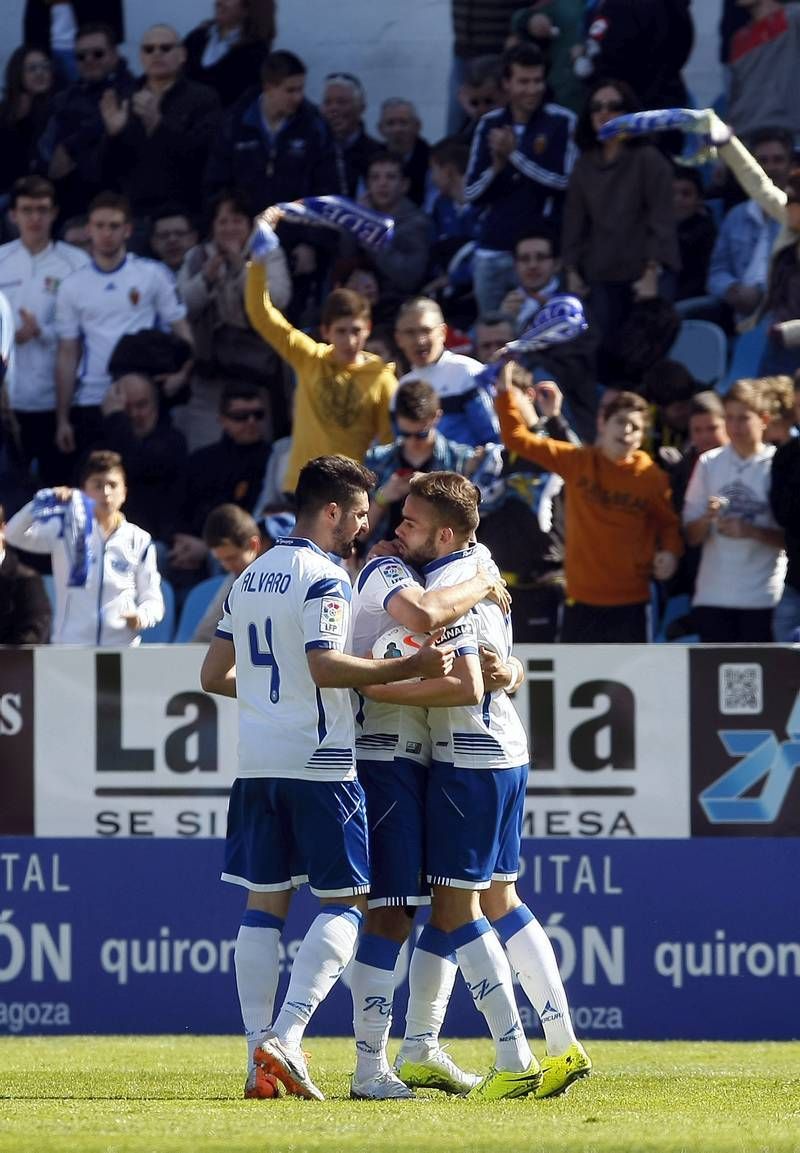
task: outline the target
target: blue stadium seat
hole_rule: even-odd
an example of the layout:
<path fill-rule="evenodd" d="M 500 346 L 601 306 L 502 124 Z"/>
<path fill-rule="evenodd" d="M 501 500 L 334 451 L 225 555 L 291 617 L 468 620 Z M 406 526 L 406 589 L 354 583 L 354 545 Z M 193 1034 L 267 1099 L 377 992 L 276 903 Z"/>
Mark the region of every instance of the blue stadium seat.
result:
<path fill-rule="evenodd" d="M 707 388 L 716 388 L 725 374 L 727 359 L 727 339 L 725 333 L 719 326 L 708 321 L 687 319 L 682 323 L 677 337 L 667 357 L 684 365 L 698 383 Z"/>
<path fill-rule="evenodd" d="M 165 613 L 161 622 L 151 628 L 144 630 L 141 634 L 141 644 L 166 644 L 172 641 L 175 624 L 175 596 L 173 588 L 169 581 L 161 577 L 161 588 L 165 606 Z"/>
<path fill-rule="evenodd" d="M 722 381 L 716 387 L 723 396 L 738 379 L 757 377 L 768 339 L 769 321 L 765 319 L 756 327 L 737 336 L 733 345 L 733 351 L 730 366 Z"/>
<path fill-rule="evenodd" d="M 226 578 L 226 574 L 209 577 L 193 587 L 187 595 L 182 607 L 174 639 L 175 643 L 186 643 L 190 642 L 197 626 Z"/>
<path fill-rule="evenodd" d="M 669 598 L 665 605 L 658 629 L 654 631 L 654 642 L 659 643 L 667 643 L 666 629 L 670 623 L 688 614 L 691 608 L 691 600 L 687 594 L 679 594 Z M 694 634 L 688 634 L 679 638 L 682 643 L 692 642 L 700 639 Z"/>

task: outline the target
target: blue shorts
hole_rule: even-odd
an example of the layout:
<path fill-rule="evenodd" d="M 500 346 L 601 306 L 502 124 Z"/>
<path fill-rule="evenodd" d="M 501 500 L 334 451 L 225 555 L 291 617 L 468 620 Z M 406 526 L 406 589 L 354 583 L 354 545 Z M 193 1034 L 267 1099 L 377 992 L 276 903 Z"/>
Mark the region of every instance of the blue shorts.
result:
<path fill-rule="evenodd" d="M 392 761 L 358 760 L 358 775 L 366 796 L 371 872 L 369 907 L 426 905 L 430 903 L 429 887 L 425 880 L 424 844 L 425 798 L 429 770 L 427 766 L 406 758 L 396 758 Z"/>
<path fill-rule="evenodd" d="M 369 891 L 369 863 L 364 793 L 358 781 L 324 782 L 284 778 L 236 778 L 230 794 L 223 880 L 240 885 L 254 892 L 272 892 L 288 890 L 308 881 L 311 892 L 320 897 L 355 896 Z"/>
<path fill-rule="evenodd" d="M 428 880 L 433 884 L 469 889 L 486 889 L 493 880 L 513 881 L 517 878 L 528 766 L 492 770 L 454 768 L 453 763 L 434 762 L 429 772 L 426 819 L 426 855 Z"/>

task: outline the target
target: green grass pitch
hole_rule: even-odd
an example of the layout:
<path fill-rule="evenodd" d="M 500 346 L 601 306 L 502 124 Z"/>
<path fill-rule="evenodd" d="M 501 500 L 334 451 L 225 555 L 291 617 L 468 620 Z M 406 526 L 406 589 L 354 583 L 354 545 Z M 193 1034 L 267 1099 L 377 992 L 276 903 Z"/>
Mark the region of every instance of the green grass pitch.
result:
<path fill-rule="evenodd" d="M 243 1101 L 243 1042 L 236 1037 L 7 1037 L 0 1040 L 0 1153 L 227 1153 L 328 1153 L 335 1150 L 369 1153 L 430 1151 L 434 1153 L 680 1153 L 800 1153 L 800 1043 L 595 1043 L 589 1046 L 597 1072 L 561 1098 L 545 1101 L 530 1099 L 481 1105 L 426 1092 L 411 1102 L 350 1102 L 347 1072 L 352 1068 L 352 1040 L 308 1038 L 313 1074 L 328 1098 L 323 1104 L 284 1097 L 276 1101 Z M 487 1041 L 455 1041 L 450 1052 L 467 1068 L 486 1069 L 493 1053 Z"/>

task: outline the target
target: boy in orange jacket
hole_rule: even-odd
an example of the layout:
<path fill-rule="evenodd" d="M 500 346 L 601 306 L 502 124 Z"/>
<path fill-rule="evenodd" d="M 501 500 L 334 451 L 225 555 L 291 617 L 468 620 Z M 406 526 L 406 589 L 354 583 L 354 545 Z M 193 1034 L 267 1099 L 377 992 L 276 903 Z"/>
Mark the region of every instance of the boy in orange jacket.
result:
<path fill-rule="evenodd" d="M 495 403 L 506 448 L 565 478 L 565 567 L 567 599 L 560 640 L 564 642 L 639 643 L 647 642 L 647 609 L 651 596 L 651 580 L 669 580 L 683 551 L 678 518 L 672 506 L 668 476 L 640 448 L 647 427 L 648 407 L 643 398 L 631 392 L 621 392 L 601 407 L 597 444 L 588 447 L 538 436 L 528 430 L 518 409 L 509 363 L 499 377 Z M 555 390 L 554 406 L 560 408 L 560 394 Z"/>

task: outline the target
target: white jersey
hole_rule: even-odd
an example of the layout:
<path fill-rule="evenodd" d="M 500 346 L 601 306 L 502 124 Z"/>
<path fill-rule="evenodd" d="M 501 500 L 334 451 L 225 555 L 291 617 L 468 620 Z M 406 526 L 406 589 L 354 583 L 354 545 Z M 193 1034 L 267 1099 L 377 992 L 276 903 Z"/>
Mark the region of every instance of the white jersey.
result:
<path fill-rule="evenodd" d="M 84 586 L 74 587 L 69 586 L 70 560 L 62 538 L 62 521 L 56 517 L 41 522 L 32 517 L 32 501 L 10 518 L 5 530 L 7 542 L 15 547 L 34 552 L 51 554 L 56 603 L 52 633 L 53 643 L 105 646 L 134 646 L 140 644 L 140 636 L 123 620 L 123 614 L 138 611 L 145 628 L 157 624 L 164 616 L 164 604 L 154 545 L 148 532 L 124 519 L 109 537 L 105 538 L 98 524 L 94 522 L 90 540 L 88 574 Z"/>
<path fill-rule="evenodd" d="M 352 590 L 347 574 L 309 539 L 283 538 L 239 575 L 226 599 L 216 635 L 234 642 L 236 657 L 236 681 L 239 718 L 239 777 L 273 777 L 326 781 L 350 780 L 355 777 L 354 722 L 349 689 L 316 687 L 305 655 L 312 649 L 346 650 Z"/>
<path fill-rule="evenodd" d="M 75 271 L 89 263 L 89 256 L 81 249 L 57 240 L 37 254 L 31 254 L 20 239 L 0 246 L 0 288 L 11 304 L 17 324 L 21 324 L 20 310 L 24 309 L 35 316 L 40 332 L 38 336 L 16 347 L 16 365 L 7 378 L 11 408 L 25 412 L 52 411 L 56 405 L 55 373 L 57 342 L 55 321 L 57 292 L 63 280 Z"/>
<path fill-rule="evenodd" d="M 489 769 L 518 767 L 528 762 L 529 754 L 525 730 L 507 693 L 503 690 L 485 694 L 480 704 L 447 708 L 429 708 L 428 713 L 433 761 L 452 763 L 456 768 Z M 476 576 L 478 561 L 486 568 L 494 563 L 486 546 L 479 545 L 430 562 L 423 570 L 426 588 L 450 587 Z M 483 600 L 468 614 L 477 634 L 478 644 L 492 648 L 505 663 L 512 654 L 513 643 L 510 622 L 495 603 Z"/>
<path fill-rule="evenodd" d="M 404 757 L 423 764 L 430 764 L 430 741 L 426 708 L 416 706 L 404 706 L 367 700 L 355 693 L 358 703 L 356 715 L 356 748 L 358 759 L 390 761 L 395 757 Z M 415 573 L 398 557 L 377 557 L 366 565 L 357 579 L 353 597 L 352 621 L 349 648 L 357 656 L 368 656 L 379 637 L 398 623 L 387 610 L 388 601 L 401 589 L 419 586 L 420 582 Z"/>
<path fill-rule="evenodd" d="M 410 380 L 422 378 L 433 387 L 440 399 L 454 398 L 477 387 L 475 378 L 483 373 L 486 367 L 474 358 L 445 350 L 435 363 L 418 369 L 414 369 L 400 378 L 400 385 Z"/>
<path fill-rule="evenodd" d="M 699 606 L 760 609 L 773 607 L 781 597 L 786 571 L 786 556 L 783 550 L 756 540 L 724 537 L 713 527 L 703 544 L 693 603 Z M 772 461 L 776 447 L 768 444 L 751 457 L 744 459 L 730 445 L 703 453 L 695 466 L 688 486 L 683 509 L 683 523 L 688 524 L 705 514 L 710 496 L 725 497 L 729 502 L 725 514 L 739 517 L 759 527 L 779 528 L 772 514 L 769 498 Z"/>
<path fill-rule="evenodd" d="M 56 331 L 60 339 L 83 339 L 83 358 L 78 371 L 73 403 L 78 406 L 100 405 L 109 385 L 108 363 L 115 346 L 122 336 L 145 329 L 172 325 L 186 316 L 186 310 L 178 295 L 174 278 L 163 264 L 129 254 L 116 269 L 107 273 L 91 262 L 68 277 L 58 291 L 56 311 Z"/>

